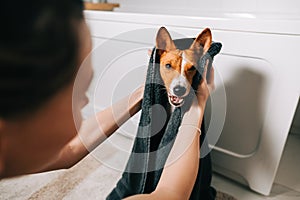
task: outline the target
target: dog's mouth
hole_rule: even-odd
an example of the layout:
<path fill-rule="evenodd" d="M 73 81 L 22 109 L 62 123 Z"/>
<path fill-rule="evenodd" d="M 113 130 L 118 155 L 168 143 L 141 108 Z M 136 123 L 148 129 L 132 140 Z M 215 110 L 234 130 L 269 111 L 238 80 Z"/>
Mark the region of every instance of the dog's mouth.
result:
<path fill-rule="evenodd" d="M 179 97 L 174 95 L 170 95 L 169 93 L 169 102 L 175 107 L 181 107 L 184 103 L 184 99 L 183 97 Z"/>

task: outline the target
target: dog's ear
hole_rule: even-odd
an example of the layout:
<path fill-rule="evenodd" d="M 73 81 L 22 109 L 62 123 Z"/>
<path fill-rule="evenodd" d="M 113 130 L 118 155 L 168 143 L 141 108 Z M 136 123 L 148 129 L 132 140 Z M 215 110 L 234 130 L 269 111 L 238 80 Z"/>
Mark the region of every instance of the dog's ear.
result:
<path fill-rule="evenodd" d="M 164 51 L 176 50 L 176 47 L 169 33 L 165 27 L 161 27 L 158 32 L 156 38 L 156 47 L 159 51 L 160 53 Z"/>
<path fill-rule="evenodd" d="M 207 52 L 211 45 L 212 41 L 212 37 L 211 30 L 208 28 L 207 28 L 203 30 L 194 41 L 190 48 L 191 49 L 193 49 L 197 54 L 201 55 L 206 52 Z"/>

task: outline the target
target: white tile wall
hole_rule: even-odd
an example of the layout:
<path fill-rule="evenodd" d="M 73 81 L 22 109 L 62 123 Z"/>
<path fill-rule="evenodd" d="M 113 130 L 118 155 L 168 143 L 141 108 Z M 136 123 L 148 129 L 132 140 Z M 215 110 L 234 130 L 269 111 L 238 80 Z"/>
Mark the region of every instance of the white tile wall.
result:
<path fill-rule="evenodd" d="M 202 12 L 241 12 L 266 14 L 270 13 L 274 14 L 279 13 L 298 15 L 300 15 L 300 1 L 298 0 L 241 0 L 164 0 L 166 1 L 156 0 L 145 1 L 137 0 L 108 0 L 108 2 L 119 3 L 121 4 L 120 10 L 126 10 L 151 10 L 155 9 L 161 12 L 165 13 L 172 12 L 172 10 L 185 9 L 195 10 L 196 9 Z"/>
<path fill-rule="evenodd" d="M 274 13 L 276 12 L 283 13 L 300 14 L 300 1 L 298 0 L 258 0 L 257 3 L 257 11 L 260 12 L 270 12 Z"/>

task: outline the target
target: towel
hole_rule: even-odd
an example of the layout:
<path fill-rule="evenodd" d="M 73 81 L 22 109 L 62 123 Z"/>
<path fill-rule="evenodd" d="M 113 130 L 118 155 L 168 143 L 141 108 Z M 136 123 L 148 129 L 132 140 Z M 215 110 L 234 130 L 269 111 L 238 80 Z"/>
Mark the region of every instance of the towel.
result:
<path fill-rule="evenodd" d="M 173 145 L 184 113 L 191 106 L 192 92 L 187 97 L 183 106 L 175 108 L 173 112 L 170 112 L 171 108 L 168 99 L 167 93 L 160 75 L 159 68 L 159 55 L 154 47 L 149 61 L 142 105 L 142 111 L 136 137 L 133 146 L 131 154 L 121 178 L 106 199 L 109 200 L 119 200 L 137 194 L 150 193 L 154 191 L 158 183 L 166 161 Z M 211 180 L 212 172 L 210 154 L 200 159 L 200 164 L 195 184 L 190 197 L 191 200 L 202 199 L 210 200 L 215 199 L 216 191 L 211 186 Z M 204 68 L 208 60 L 208 73 L 213 61 L 214 56 L 220 52 L 222 46 L 221 43 L 213 43 L 208 51 L 199 61 L 197 71 L 193 79 L 192 88 L 196 90 L 201 79 Z M 185 38 L 173 41 L 178 49 L 187 49 L 193 42 L 195 38 Z M 202 133 L 200 137 L 201 148 L 209 148 L 207 143 L 203 142 L 205 138 L 205 130 L 204 123 L 202 123 Z"/>

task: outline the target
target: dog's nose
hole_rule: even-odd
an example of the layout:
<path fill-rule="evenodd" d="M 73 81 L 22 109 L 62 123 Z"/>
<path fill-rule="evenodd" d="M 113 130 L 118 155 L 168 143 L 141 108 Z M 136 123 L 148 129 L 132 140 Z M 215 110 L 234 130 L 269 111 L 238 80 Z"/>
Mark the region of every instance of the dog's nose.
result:
<path fill-rule="evenodd" d="M 179 97 L 184 95 L 186 92 L 186 88 L 182 86 L 178 85 L 176 86 L 175 86 L 173 90 L 175 95 L 179 96 Z"/>

